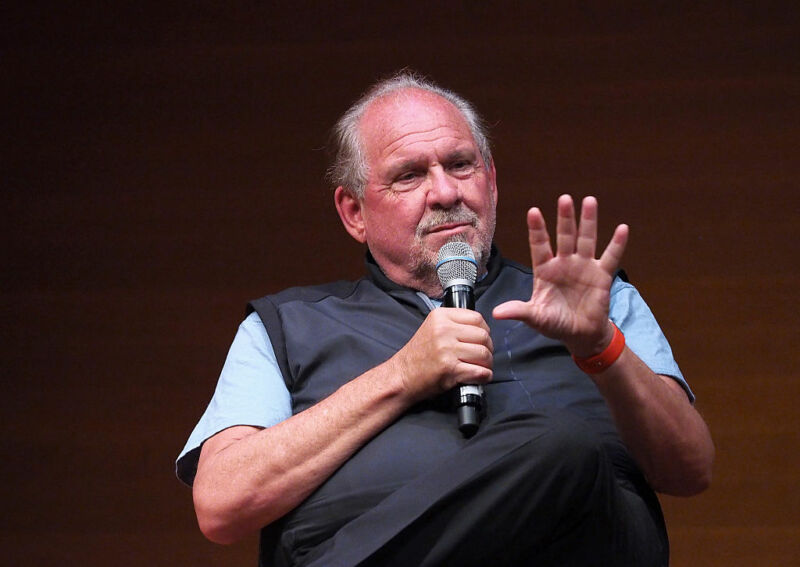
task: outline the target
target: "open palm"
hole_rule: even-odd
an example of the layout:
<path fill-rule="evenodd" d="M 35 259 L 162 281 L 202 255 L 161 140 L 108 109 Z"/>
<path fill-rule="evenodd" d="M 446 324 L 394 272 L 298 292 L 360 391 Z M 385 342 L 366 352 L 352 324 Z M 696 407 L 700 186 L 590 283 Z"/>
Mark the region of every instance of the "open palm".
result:
<path fill-rule="evenodd" d="M 558 199 L 558 217 L 556 233 L 557 248 L 554 255 L 543 215 L 538 208 L 529 209 L 527 216 L 531 256 L 534 280 L 531 298 L 526 302 L 512 301 L 501 304 L 494 309 L 493 316 L 498 319 L 519 319 L 546 336 L 563 341 L 573 355 L 584 357 L 599 353 L 610 342 L 613 330 L 608 320 L 609 296 L 613 275 L 621 260 L 628 239 L 628 226 L 622 225 L 617 226 L 611 241 L 599 259 L 595 258 L 597 241 L 597 200 L 593 197 L 586 197 L 582 203 L 580 223 L 577 223 L 572 198 L 566 194 Z"/>

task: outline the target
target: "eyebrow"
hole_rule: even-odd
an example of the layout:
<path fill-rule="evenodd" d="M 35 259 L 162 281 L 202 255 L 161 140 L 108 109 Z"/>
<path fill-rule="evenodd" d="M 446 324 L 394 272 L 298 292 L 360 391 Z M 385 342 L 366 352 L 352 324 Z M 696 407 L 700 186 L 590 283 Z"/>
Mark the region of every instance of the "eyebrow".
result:
<path fill-rule="evenodd" d="M 464 159 L 472 161 L 476 161 L 479 153 L 475 149 L 471 148 L 465 148 L 463 149 L 458 149 L 451 152 L 446 156 L 445 161 L 450 162 L 456 161 Z"/>
<path fill-rule="evenodd" d="M 404 159 L 388 166 L 387 173 L 388 177 L 393 177 L 401 172 L 406 171 L 422 169 L 428 162 L 427 158 L 421 157 L 413 158 Z M 464 159 L 471 161 L 477 161 L 478 152 L 471 148 L 463 148 L 451 151 L 445 155 L 441 162 L 445 164 Z"/>
<path fill-rule="evenodd" d="M 404 159 L 388 166 L 386 170 L 386 177 L 389 179 L 393 179 L 402 172 L 419 170 L 425 168 L 428 160 L 424 158 L 411 158 L 407 159 Z"/>

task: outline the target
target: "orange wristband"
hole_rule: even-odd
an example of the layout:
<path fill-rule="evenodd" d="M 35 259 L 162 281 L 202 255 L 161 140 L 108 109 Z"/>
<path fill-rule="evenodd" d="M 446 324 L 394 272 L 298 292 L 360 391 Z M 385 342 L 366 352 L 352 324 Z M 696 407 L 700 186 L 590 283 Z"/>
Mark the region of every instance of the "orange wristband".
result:
<path fill-rule="evenodd" d="M 619 357 L 623 351 L 625 346 L 625 338 L 623 334 L 616 325 L 612 323 L 614 326 L 614 333 L 610 343 L 600 354 L 585 358 L 581 358 L 573 356 L 573 360 L 582 371 L 588 374 L 597 374 L 602 372 L 611 366 Z"/>

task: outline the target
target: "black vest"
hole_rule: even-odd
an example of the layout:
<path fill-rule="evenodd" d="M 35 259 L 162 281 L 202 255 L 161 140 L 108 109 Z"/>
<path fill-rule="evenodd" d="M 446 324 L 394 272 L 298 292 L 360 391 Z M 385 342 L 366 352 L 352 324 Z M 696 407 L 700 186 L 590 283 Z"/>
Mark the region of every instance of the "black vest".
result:
<path fill-rule="evenodd" d="M 423 299 L 414 291 L 391 282 L 368 255 L 368 276 L 355 282 L 339 282 L 320 286 L 293 288 L 251 302 L 248 310 L 257 312 L 267 328 L 283 376 L 291 395 L 294 414 L 303 411 L 338 389 L 343 384 L 390 358 L 410 340 L 430 310 Z M 493 250 L 486 277 L 476 285 L 476 307 L 489 325 L 494 346 L 493 381 L 484 387 L 488 413 L 481 427 L 488 427 L 501 414 L 563 408 L 589 422 L 603 439 L 620 480 L 658 508 L 657 501 L 617 434 L 609 410 L 592 381 L 576 367 L 562 343 L 543 336 L 519 321 L 496 321 L 490 314 L 495 306 L 511 299 L 529 300 L 532 288 L 531 270 L 506 260 Z M 457 420 L 447 396 L 420 403 L 370 441 L 295 510 L 262 532 L 262 557 L 272 555 L 268 548 L 278 544 L 277 564 L 288 562 L 286 558 L 327 539 L 344 523 L 370 507 L 423 470 L 433 467 L 442 457 L 457 450 L 466 442 L 457 429 Z"/>

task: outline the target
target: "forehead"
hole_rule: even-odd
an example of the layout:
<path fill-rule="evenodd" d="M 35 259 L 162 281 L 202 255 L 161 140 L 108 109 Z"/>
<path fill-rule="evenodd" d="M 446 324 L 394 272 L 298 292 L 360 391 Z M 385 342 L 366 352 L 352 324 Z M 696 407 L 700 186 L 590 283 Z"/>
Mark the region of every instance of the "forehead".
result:
<path fill-rule="evenodd" d="M 453 143 L 475 144 L 469 125 L 461 113 L 453 104 L 436 94 L 416 89 L 408 89 L 379 98 L 369 106 L 362 117 L 359 128 L 364 149 L 368 160 L 385 157 L 420 144 L 442 141 Z"/>

